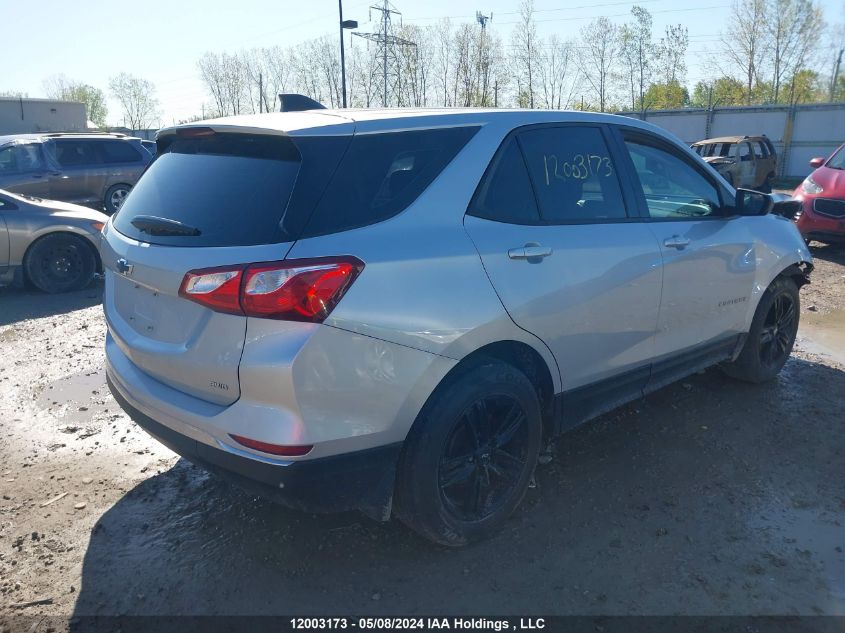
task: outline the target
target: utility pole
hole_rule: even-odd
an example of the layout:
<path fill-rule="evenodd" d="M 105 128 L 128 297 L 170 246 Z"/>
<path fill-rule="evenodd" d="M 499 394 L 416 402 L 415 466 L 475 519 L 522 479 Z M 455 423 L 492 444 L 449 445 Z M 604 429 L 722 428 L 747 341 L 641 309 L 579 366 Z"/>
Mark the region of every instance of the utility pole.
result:
<path fill-rule="evenodd" d="M 836 90 L 838 82 L 839 73 L 843 55 L 843 52 L 845 52 L 845 48 L 840 48 L 838 52 L 838 56 L 834 66 L 834 70 L 831 81 L 830 88 L 830 96 L 829 100 L 832 102 L 834 101 L 836 94 Z"/>
<path fill-rule="evenodd" d="M 259 112 L 263 114 L 263 96 L 264 92 L 263 87 L 263 74 L 259 71 Z"/>
<path fill-rule="evenodd" d="M 484 42 L 487 22 L 492 19 L 492 13 L 488 16 L 483 15 L 480 11 L 476 11 L 476 19 L 481 28 L 479 44 L 479 79 L 481 84 L 480 97 L 480 101 L 479 105 L 484 106 L 488 106 L 487 97 L 487 93 L 489 66 L 485 59 L 485 53 Z"/>
<path fill-rule="evenodd" d="M 383 85 L 382 106 L 388 108 L 390 92 L 398 93 L 398 85 L 401 78 L 401 70 L 396 48 L 404 46 L 417 47 L 414 42 L 395 36 L 392 32 L 392 15 L 402 16 L 392 5 L 389 0 L 382 0 L 381 6 L 371 5 L 370 9 L 381 13 L 381 31 L 374 33 L 354 33 L 352 34 L 373 42 L 378 46 L 376 58 L 380 60 Z M 395 76 L 395 86 L 391 92 L 389 83 L 389 76 Z"/>

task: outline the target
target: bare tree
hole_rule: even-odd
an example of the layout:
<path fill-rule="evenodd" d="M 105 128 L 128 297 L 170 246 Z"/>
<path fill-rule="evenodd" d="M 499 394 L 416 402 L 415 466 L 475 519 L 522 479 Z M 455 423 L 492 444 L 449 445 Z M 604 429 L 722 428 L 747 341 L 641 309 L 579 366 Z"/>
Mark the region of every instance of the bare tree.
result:
<path fill-rule="evenodd" d="M 633 19 L 620 27 L 620 49 L 626 83 L 630 90 L 632 111 L 644 107 L 644 96 L 649 85 L 654 63 L 654 50 L 652 40 L 652 16 L 647 10 L 639 6 L 634 6 L 631 11 Z"/>
<path fill-rule="evenodd" d="M 820 9 L 810 0 L 769 0 L 766 7 L 765 29 L 769 42 L 772 91 L 772 101 L 777 103 L 780 95 L 781 85 L 785 78 L 792 78 L 801 70 L 820 38 L 823 28 L 823 22 Z"/>
<path fill-rule="evenodd" d="M 684 83 L 686 76 L 686 54 L 689 42 L 688 29 L 680 24 L 675 25 L 668 25 L 665 30 L 665 34 L 657 46 L 656 61 L 656 73 L 659 81 L 664 84 Z"/>
<path fill-rule="evenodd" d="M 448 19 L 444 19 L 434 25 L 432 34 L 434 51 L 433 59 L 434 65 L 434 85 L 437 95 L 436 102 L 445 108 L 454 104 L 450 98 L 450 87 L 452 83 L 452 76 L 454 71 L 453 54 L 453 31 L 451 23 Z"/>
<path fill-rule="evenodd" d="M 377 65 L 375 57 L 378 53 L 377 48 L 373 43 L 367 40 L 363 40 L 364 44 L 351 47 L 349 56 L 351 81 L 349 85 L 350 95 L 350 104 L 354 107 L 370 107 L 377 103 L 379 97 L 382 93 L 383 85 L 374 71 Z M 361 42 L 357 37 L 352 41 Z"/>
<path fill-rule="evenodd" d="M 401 46 L 398 51 L 401 81 L 400 82 L 400 104 L 412 107 L 423 107 L 428 104 L 430 75 L 433 55 L 432 32 L 431 28 L 425 28 L 404 24 L 399 30 L 397 35 L 405 40 L 415 42 L 416 46 Z"/>
<path fill-rule="evenodd" d="M 235 54 L 206 52 L 198 63 L 202 78 L 213 98 L 219 116 L 235 115 L 250 111 L 248 94 L 249 82 L 248 72 L 242 56 Z"/>
<path fill-rule="evenodd" d="M 521 0 L 519 11 L 520 19 L 512 34 L 512 44 L 513 50 L 511 58 L 512 75 L 515 80 L 517 89 L 517 102 L 520 107 L 535 108 L 535 80 L 534 75 L 538 52 L 538 40 L 534 15 L 533 0 Z"/>
<path fill-rule="evenodd" d="M 600 17 L 593 20 L 582 29 L 581 36 L 583 51 L 580 60 L 583 76 L 592 90 L 597 101 L 601 112 L 605 111 L 609 102 L 613 72 L 619 53 L 619 47 L 618 27 L 605 17 Z"/>
<path fill-rule="evenodd" d="M 766 51 L 765 17 L 766 13 L 765 0 L 734 0 L 731 10 L 728 27 L 721 37 L 723 45 L 712 62 L 725 76 L 733 76 L 734 68 L 740 72 L 745 85 L 746 103 L 751 104 L 755 82 L 759 82 L 761 69 Z"/>
<path fill-rule="evenodd" d="M 266 69 L 265 104 L 269 111 L 276 111 L 278 107 L 278 95 L 289 91 L 292 81 L 292 66 L 289 54 L 279 46 L 261 49 L 264 67 Z"/>
<path fill-rule="evenodd" d="M 127 73 L 123 73 L 110 79 L 110 89 L 122 107 L 126 126 L 133 130 L 149 129 L 159 118 L 158 101 L 156 97 L 154 84 L 146 79 Z"/>
<path fill-rule="evenodd" d="M 560 109 L 569 105 L 571 94 L 567 92 L 566 87 L 567 82 L 571 84 L 570 78 L 571 62 L 573 54 L 573 48 L 571 43 L 562 41 L 556 34 L 551 36 L 545 44 L 545 53 L 539 57 L 537 66 L 541 95 L 542 107 L 550 109 Z"/>

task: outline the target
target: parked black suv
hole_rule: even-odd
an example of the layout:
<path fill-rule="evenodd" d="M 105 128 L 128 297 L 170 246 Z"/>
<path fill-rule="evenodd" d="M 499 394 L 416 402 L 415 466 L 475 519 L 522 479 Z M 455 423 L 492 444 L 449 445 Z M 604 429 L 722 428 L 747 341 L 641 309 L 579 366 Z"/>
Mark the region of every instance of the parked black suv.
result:
<path fill-rule="evenodd" d="M 85 133 L 44 133 L 0 136 L 0 189 L 33 196 L 81 204 L 114 213 L 120 206 L 128 193 L 152 158 L 150 152 L 142 146 L 140 139 L 119 134 Z"/>

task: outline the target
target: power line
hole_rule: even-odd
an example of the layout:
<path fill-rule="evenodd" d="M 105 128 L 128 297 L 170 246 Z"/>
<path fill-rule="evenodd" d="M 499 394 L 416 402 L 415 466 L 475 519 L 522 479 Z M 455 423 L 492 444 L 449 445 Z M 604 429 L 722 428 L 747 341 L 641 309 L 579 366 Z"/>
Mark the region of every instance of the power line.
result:
<path fill-rule="evenodd" d="M 541 13 L 563 11 L 582 9 L 592 9 L 602 7 L 629 5 L 638 5 L 647 3 L 660 2 L 664 0 L 645 0 L 633 1 L 627 0 L 620 2 L 597 3 L 575 6 L 561 7 L 545 9 L 535 9 L 533 13 Z M 415 20 L 463 19 L 469 19 L 475 17 L 471 15 L 456 15 L 452 16 L 431 16 L 408 18 Z M 520 11 L 508 11 L 506 12 L 500 12 L 499 15 L 519 15 Z"/>

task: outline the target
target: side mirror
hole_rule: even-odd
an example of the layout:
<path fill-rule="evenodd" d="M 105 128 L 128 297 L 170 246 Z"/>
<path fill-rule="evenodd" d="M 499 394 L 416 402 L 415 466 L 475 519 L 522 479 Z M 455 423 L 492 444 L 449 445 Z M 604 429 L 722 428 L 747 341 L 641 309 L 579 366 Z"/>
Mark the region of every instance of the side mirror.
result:
<path fill-rule="evenodd" d="M 771 213 L 775 215 L 779 215 L 791 220 L 795 220 L 800 214 L 802 210 L 802 202 L 794 199 L 785 199 L 787 200 L 775 201 Z"/>
<path fill-rule="evenodd" d="M 809 165 L 813 168 L 815 169 L 821 167 L 824 163 L 825 159 L 822 157 L 814 157 L 809 161 Z"/>
<path fill-rule="evenodd" d="M 775 201 L 770 195 L 760 192 L 741 188 L 736 190 L 736 203 L 735 207 L 738 214 L 744 216 L 762 216 L 767 214 L 773 210 Z"/>

